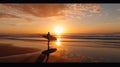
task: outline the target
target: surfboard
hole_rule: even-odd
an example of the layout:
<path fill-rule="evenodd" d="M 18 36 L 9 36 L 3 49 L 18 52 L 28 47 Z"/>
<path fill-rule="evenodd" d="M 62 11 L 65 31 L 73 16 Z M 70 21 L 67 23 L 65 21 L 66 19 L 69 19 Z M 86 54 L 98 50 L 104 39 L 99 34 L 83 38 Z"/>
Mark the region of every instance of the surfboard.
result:
<path fill-rule="evenodd" d="M 57 38 L 55 37 L 50 35 L 50 40 L 57 40 Z M 45 38 L 48 39 L 48 36 L 46 35 L 41 36 Z"/>
<path fill-rule="evenodd" d="M 42 54 L 47 54 L 55 52 L 57 49 L 55 48 L 51 48 L 51 49 L 43 51 Z"/>

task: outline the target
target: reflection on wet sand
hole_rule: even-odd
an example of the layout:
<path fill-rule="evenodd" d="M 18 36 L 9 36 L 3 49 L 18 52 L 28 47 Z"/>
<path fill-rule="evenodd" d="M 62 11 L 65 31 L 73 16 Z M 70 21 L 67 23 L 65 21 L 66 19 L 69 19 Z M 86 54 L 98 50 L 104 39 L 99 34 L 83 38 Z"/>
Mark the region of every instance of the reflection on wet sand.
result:
<path fill-rule="evenodd" d="M 41 55 L 39 56 L 36 62 L 39 63 L 43 63 L 44 61 L 46 64 L 49 59 L 50 53 L 52 53 L 56 51 L 57 49 L 56 48 L 52 48 L 52 49 L 42 51 Z M 46 57 L 47 57 L 47 58 L 46 59 Z"/>
<path fill-rule="evenodd" d="M 56 45 L 59 46 L 61 45 L 61 41 L 60 40 L 62 39 L 58 38 L 57 37 Z"/>

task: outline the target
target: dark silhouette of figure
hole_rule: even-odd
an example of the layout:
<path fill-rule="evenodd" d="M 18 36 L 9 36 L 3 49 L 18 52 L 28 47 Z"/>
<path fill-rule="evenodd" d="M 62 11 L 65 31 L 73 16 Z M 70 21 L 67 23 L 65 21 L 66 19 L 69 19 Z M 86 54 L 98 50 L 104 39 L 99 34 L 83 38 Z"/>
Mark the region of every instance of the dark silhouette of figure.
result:
<path fill-rule="evenodd" d="M 56 51 L 58 49 L 54 48 L 51 48 L 50 50 L 50 43 L 49 45 L 50 41 L 50 33 L 49 31 L 47 35 L 48 43 L 48 49 L 43 51 L 42 52 L 40 56 L 38 58 L 36 62 L 39 63 L 39 62 L 43 62 L 45 58 L 46 57 L 47 57 L 45 61 L 47 64 L 47 62 L 49 58 L 50 53 L 52 53 Z"/>
<path fill-rule="evenodd" d="M 49 31 L 47 35 L 48 41 L 48 51 L 50 48 L 49 44 L 50 40 L 50 35 Z"/>
<path fill-rule="evenodd" d="M 50 35 L 50 33 L 49 31 L 47 35 L 43 35 L 41 36 L 47 39 L 48 39 L 49 43 L 51 41 L 56 41 L 58 39 L 54 36 Z"/>
<path fill-rule="evenodd" d="M 36 62 L 37 63 L 43 63 L 44 61 L 46 64 L 49 58 L 51 52 L 52 53 L 56 51 L 58 49 L 55 48 L 51 48 L 53 49 L 45 50 L 43 51 L 38 58 Z"/>

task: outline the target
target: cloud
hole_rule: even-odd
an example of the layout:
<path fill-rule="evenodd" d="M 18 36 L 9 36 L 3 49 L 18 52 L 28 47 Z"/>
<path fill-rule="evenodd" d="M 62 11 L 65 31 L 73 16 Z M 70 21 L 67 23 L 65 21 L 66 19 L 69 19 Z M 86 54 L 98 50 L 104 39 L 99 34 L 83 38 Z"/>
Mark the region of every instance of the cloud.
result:
<path fill-rule="evenodd" d="M 5 14 L 4 14 L 0 14 L 0 18 L 20 18 L 16 16 L 15 15 Z"/>
<path fill-rule="evenodd" d="M 116 19 L 116 20 L 120 21 L 120 17 L 119 15 Z M 117 11 L 120 11 L 120 9 L 117 9 Z M 119 23 L 120 23 L 120 22 L 116 22 Z"/>
<path fill-rule="evenodd" d="M 101 23 L 108 24 L 113 23 L 109 21 L 104 21 Z"/>
<path fill-rule="evenodd" d="M 120 21 L 120 16 L 116 18 L 116 19 Z"/>
<path fill-rule="evenodd" d="M 24 25 L 26 21 L 27 23 L 28 21 L 24 19 L 14 18 L 1 18 L 0 20 L 0 24 L 4 25 L 8 25 L 13 26 L 11 25 L 15 26 L 20 25 Z"/>
<path fill-rule="evenodd" d="M 117 9 L 117 11 L 120 11 L 120 9 Z"/>
<path fill-rule="evenodd" d="M 96 8 L 95 9 L 90 12 L 96 13 L 99 13 L 100 11 L 100 9 Z"/>
<path fill-rule="evenodd" d="M 90 15 L 92 13 L 100 13 L 100 5 L 98 4 L 70 4 L 66 5 L 69 6 L 69 10 L 62 13 L 64 13 L 66 15 L 80 16 L 79 17 Z"/>
<path fill-rule="evenodd" d="M 64 10 L 67 8 L 65 5 L 57 4 L 2 4 L 0 7 L 2 7 L 2 8 L 5 12 L 2 13 L 8 12 L 8 14 L 11 14 L 19 16 L 24 15 L 22 14 L 32 16 L 43 17 L 47 17 L 60 15 L 59 12 L 59 11 Z M 20 13 L 21 15 L 19 15 Z M 8 10 L 10 11 L 7 11 Z"/>
<path fill-rule="evenodd" d="M 78 19 L 82 17 L 82 16 L 91 15 L 87 13 L 99 13 L 100 11 L 100 5 L 96 4 L 0 4 L 0 18 L 6 17 L 9 18 L 13 17 L 14 18 L 21 18 L 27 20 L 31 22 L 35 20 L 40 20 L 40 18 L 47 18 L 51 17 L 56 16 L 56 17 L 61 16 L 65 17 L 66 16 L 73 18 L 75 18 L 75 15 Z"/>

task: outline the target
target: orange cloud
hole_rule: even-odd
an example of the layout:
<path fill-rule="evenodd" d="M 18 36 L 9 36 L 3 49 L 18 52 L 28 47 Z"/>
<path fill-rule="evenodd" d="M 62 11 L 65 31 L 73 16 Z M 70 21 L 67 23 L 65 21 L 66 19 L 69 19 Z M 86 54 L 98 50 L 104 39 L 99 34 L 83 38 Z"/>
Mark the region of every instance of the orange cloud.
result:
<path fill-rule="evenodd" d="M 67 9 L 67 7 L 66 6 L 62 4 L 63 5 L 59 4 L 5 4 L 3 5 L 2 3 L 1 7 L 7 10 L 10 10 L 6 12 L 17 13 L 24 14 L 36 16 L 40 17 L 44 17 L 55 16 L 60 15 L 59 12 L 59 11 Z"/>
<path fill-rule="evenodd" d="M 0 18 L 20 18 L 18 17 L 13 15 L 7 14 L 0 14 Z"/>
<path fill-rule="evenodd" d="M 81 18 L 83 16 L 91 15 L 87 13 L 96 13 L 100 12 L 100 5 L 96 4 L 0 4 L 0 18 L 3 17 L 7 17 L 11 18 L 9 17 L 20 18 L 25 19 L 32 22 L 32 21 L 36 20 L 40 20 L 40 18 L 47 18 L 55 16 L 57 17 L 58 16 L 63 16 L 63 17 L 67 16 L 73 18 L 75 18 L 75 15 L 78 19 Z"/>
<path fill-rule="evenodd" d="M 100 11 L 100 5 L 98 4 L 69 4 L 66 6 L 69 6 L 69 10 L 64 12 L 64 13 L 66 16 L 70 15 L 77 16 L 78 18 L 78 15 L 80 19 L 80 17 L 90 15 L 90 13 L 99 13 Z"/>

